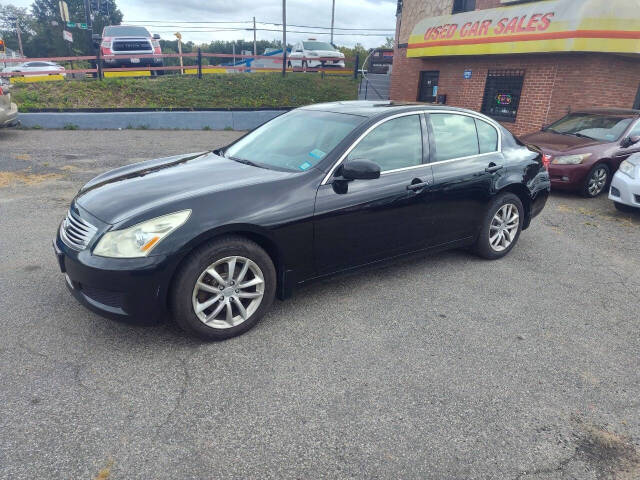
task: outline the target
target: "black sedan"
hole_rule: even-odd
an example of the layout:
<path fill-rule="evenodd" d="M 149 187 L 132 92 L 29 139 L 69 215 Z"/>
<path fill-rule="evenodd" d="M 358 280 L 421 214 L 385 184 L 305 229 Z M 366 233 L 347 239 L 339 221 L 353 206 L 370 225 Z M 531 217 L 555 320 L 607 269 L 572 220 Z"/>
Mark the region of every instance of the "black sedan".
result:
<path fill-rule="evenodd" d="M 448 107 L 382 102 L 345 102 L 308 106 L 281 115 L 228 146 L 215 151 L 159 159 L 126 166 L 98 176 L 83 187 L 73 201 L 53 243 L 60 267 L 74 296 L 92 310 L 117 318 L 136 318 L 152 322 L 171 316 L 186 330 L 207 339 L 224 339 L 243 333 L 256 324 L 277 296 L 284 299 L 299 285 L 340 271 L 415 252 L 470 247 L 483 258 L 496 259 L 505 256 L 546 203 L 551 185 L 540 150 L 524 145 L 496 122 L 475 112 Z"/>

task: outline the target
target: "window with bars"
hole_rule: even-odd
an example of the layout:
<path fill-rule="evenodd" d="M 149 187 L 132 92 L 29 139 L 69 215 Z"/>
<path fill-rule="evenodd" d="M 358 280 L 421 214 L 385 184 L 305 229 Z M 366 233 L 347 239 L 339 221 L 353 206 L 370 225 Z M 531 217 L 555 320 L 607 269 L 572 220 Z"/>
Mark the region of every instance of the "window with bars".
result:
<path fill-rule="evenodd" d="M 497 120 L 507 122 L 515 122 L 521 95 L 525 73 L 525 70 L 490 70 L 488 73 L 481 112 Z"/>
<path fill-rule="evenodd" d="M 476 6 L 476 0 L 454 0 L 453 9 L 452 14 L 460 13 L 475 10 Z"/>

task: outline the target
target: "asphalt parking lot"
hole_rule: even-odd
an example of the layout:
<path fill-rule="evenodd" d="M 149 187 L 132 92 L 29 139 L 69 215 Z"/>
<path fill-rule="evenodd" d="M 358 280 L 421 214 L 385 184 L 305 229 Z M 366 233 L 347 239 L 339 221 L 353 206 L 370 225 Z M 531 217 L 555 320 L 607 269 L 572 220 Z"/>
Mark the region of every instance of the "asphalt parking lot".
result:
<path fill-rule="evenodd" d="M 73 195 L 83 183 L 100 172 L 137 160 L 218 147 L 237 137 L 237 132 L 81 131 L 0 130 L 0 478 L 22 479 L 53 478 L 103 479 L 228 478 L 605 479 L 640 479 L 640 215 L 618 213 L 604 195 L 594 201 L 557 193 L 508 257 L 492 263 L 460 251 L 411 258 L 307 286 L 286 302 L 278 302 L 261 323 L 244 336 L 220 343 L 204 343 L 185 336 L 174 326 L 138 327 L 103 319 L 80 306 L 67 291 L 50 243 Z"/>

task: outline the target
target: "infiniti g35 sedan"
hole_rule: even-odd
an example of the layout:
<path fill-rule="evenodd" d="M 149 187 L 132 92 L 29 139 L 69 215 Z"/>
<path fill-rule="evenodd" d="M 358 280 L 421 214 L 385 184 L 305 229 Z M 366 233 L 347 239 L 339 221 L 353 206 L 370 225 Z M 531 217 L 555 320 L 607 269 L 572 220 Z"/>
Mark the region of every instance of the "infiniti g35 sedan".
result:
<path fill-rule="evenodd" d="M 498 259 L 513 249 L 520 235 L 543 208 L 549 195 L 550 181 L 541 150 L 523 144 L 493 120 L 475 112 L 443 106 L 381 102 L 339 102 L 302 107 L 279 116 L 227 146 L 214 151 L 158 159 L 122 167 L 96 177 L 79 191 L 58 231 L 53 247 L 71 293 L 84 305 L 107 316 L 155 321 L 171 317 L 185 330 L 206 339 L 224 339 L 243 333 L 255 325 L 268 309 L 275 297 L 288 298 L 297 286 L 331 274 L 410 253 L 468 247 L 486 259 Z"/>

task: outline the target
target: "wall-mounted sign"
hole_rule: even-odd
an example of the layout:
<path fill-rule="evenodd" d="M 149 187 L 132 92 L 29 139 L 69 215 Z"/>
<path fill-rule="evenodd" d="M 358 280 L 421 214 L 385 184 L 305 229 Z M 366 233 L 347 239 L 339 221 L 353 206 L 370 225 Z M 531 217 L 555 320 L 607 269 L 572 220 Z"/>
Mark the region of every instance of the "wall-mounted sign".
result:
<path fill-rule="evenodd" d="M 68 6 L 66 2 L 66 1 L 63 0 L 59 2 L 59 6 L 61 18 L 63 22 L 69 22 L 70 18 L 69 15 Z"/>
<path fill-rule="evenodd" d="M 68 42 L 73 42 L 73 38 L 72 33 L 66 30 L 63 30 L 63 39 Z"/>
<path fill-rule="evenodd" d="M 407 57 L 461 55 L 510 54 L 517 53 L 584 51 L 622 53 L 640 53 L 640 0 L 549 0 L 542 2 L 533 2 L 504 7 L 473 11 L 438 17 L 425 18 L 415 26 L 409 38 Z"/>
<path fill-rule="evenodd" d="M 509 105 L 513 102 L 513 95 L 509 93 L 498 93 L 496 96 L 496 101 L 497 105 L 502 105 L 500 106 Z"/>
<path fill-rule="evenodd" d="M 472 70 L 468 69 L 466 70 L 464 70 L 463 77 L 465 79 L 471 79 L 472 77 Z"/>

